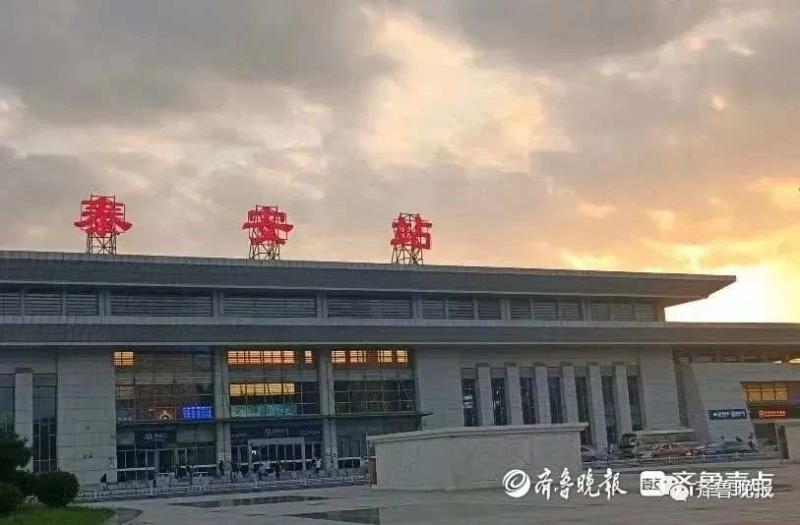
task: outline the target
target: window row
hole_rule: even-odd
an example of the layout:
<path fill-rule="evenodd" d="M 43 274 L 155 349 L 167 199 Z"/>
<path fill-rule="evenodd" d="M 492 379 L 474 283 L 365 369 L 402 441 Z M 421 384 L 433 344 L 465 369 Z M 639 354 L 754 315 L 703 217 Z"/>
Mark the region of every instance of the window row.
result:
<path fill-rule="evenodd" d="M 373 367 L 382 367 L 405 368 L 410 366 L 409 357 L 409 351 L 404 349 L 337 349 L 331 351 L 331 361 L 334 367 L 354 367 L 358 368 Z"/>
<path fill-rule="evenodd" d="M 335 410 L 337 414 L 370 413 L 401 412 L 410 412 L 416 409 L 415 384 L 413 380 L 391 380 L 377 381 L 366 380 L 362 381 L 334 381 L 334 392 Z"/>
<path fill-rule="evenodd" d="M 790 391 L 789 384 L 782 382 L 769 382 L 749 383 L 743 383 L 743 389 L 745 397 L 748 402 L 777 401 L 788 401 L 790 398 Z"/>
<path fill-rule="evenodd" d="M 160 421 L 211 419 L 215 416 L 213 410 L 214 402 L 213 387 L 209 384 L 170 384 L 148 385 L 128 385 L 116 384 L 116 405 L 117 421 L 125 422 L 140 421 Z"/>
<path fill-rule="evenodd" d="M 761 363 L 784 364 L 800 364 L 800 351 L 783 350 L 779 349 L 765 350 L 758 349 L 714 348 L 700 348 L 698 349 L 679 349 L 674 352 L 674 359 L 678 364 L 701 363 Z"/>
<path fill-rule="evenodd" d="M 314 414 L 320 414 L 320 405 L 319 388 L 317 382 L 262 382 L 257 383 L 231 383 L 230 390 L 231 417 L 269 417 Z"/>
<path fill-rule="evenodd" d="M 277 368 L 285 367 L 290 368 L 294 367 L 309 368 L 313 368 L 314 362 L 313 352 L 310 350 L 235 350 L 227 352 L 227 362 L 229 366 L 238 367 Z"/>
<path fill-rule="evenodd" d="M 218 309 L 221 316 L 255 318 L 314 318 L 322 315 L 329 318 L 370 319 L 409 319 L 418 316 L 425 319 L 482 320 L 500 320 L 507 316 L 511 319 L 623 321 L 657 321 L 657 310 L 653 302 L 618 299 L 584 301 L 579 298 L 509 297 L 509 313 L 504 314 L 502 297 L 444 296 L 423 296 L 419 304 L 421 311 L 415 315 L 414 298 L 409 293 L 389 296 L 363 295 L 326 295 L 322 301 L 315 295 L 309 294 L 300 295 L 223 293 Z M 207 292 L 162 292 L 126 291 L 111 291 L 108 296 L 108 313 L 113 316 L 177 317 L 210 317 L 215 315 L 214 296 Z M 0 290 L 0 315 L 70 315 L 93 316 L 100 315 L 100 295 L 97 291 L 21 290 Z"/>
<path fill-rule="evenodd" d="M 120 350 L 113 353 L 114 366 L 120 369 L 129 369 L 124 375 L 132 374 L 140 378 L 147 376 L 149 372 L 163 376 L 170 373 L 187 374 L 196 373 L 201 376 L 211 374 L 211 354 L 177 353 L 167 350 L 161 353 L 145 352 L 135 352 L 131 350 Z M 285 369 L 290 368 L 313 369 L 315 364 L 314 351 L 297 349 L 271 350 L 232 350 L 227 352 L 227 365 L 232 368 L 270 368 Z M 330 352 L 332 364 L 336 367 L 362 368 L 381 367 L 406 368 L 410 366 L 410 352 L 406 349 L 335 349 Z"/>
<path fill-rule="evenodd" d="M 535 377 L 520 377 L 520 390 L 522 419 L 523 424 L 550 423 L 562 423 L 566 421 L 565 406 L 565 394 L 559 369 L 549 369 L 546 378 L 547 403 L 537 404 L 538 394 Z M 462 377 L 462 407 L 465 426 L 477 426 L 481 424 L 506 425 L 510 422 L 508 412 L 509 394 L 505 377 L 496 376 L 491 378 L 490 391 L 491 399 L 492 419 L 490 423 L 481 423 L 478 382 L 476 378 Z M 613 375 L 601 375 L 601 383 L 607 439 L 609 443 L 616 443 L 619 438 L 616 394 Z M 632 426 L 633 430 L 642 430 L 643 424 L 639 379 L 638 375 L 628 374 L 626 386 L 629 400 Z M 590 397 L 587 376 L 575 376 L 578 421 L 589 424 L 590 420 Z M 582 444 L 591 444 L 591 430 L 588 426 L 581 434 Z M 538 412 L 543 409 L 549 411 L 545 414 Z"/>
<path fill-rule="evenodd" d="M 24 292 L 18 291 L 0 291 L 0 315 L 54 315 L 95 316 L 99 314 L 99 295 L 95 292 L 70 292 L 29 290 Z"/>

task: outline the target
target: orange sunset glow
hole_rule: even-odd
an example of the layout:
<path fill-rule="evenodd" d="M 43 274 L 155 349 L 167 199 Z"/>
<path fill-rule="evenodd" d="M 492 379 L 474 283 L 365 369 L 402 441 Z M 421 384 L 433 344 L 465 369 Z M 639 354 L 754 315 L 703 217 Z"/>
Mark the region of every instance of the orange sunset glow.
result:
<path fill-rule="evenodd" d="M 82 251 L 84 241 L 72 225 L 80 199 L 91 193 L 119 195 L 136 227 L 125 237 L 124 253 L 244 257 L 247 249 L 240 225 L 244 211 L 260 202 L 274 202 L 289 213 L 296 227 L 282 257 L 287 260 L 389 261 L 390 220 L 400 211 L 417 211 L 433 222 L 433 247 L 425 263 L 582 269 L 734 274 L 739 281 L 704 301 L 669 309 L 669 321 L 800 321 L 800 133 L 800 69 L 786 62 L 800 53 L 800 2 L 620 2 L 602 9 L 589 2 L 580 13 L 565 3 L 485 2 L 397 2 L 247 3 L 233 11 L 224 2 L 151 4 L 147 2 L 54 2 L 35 8 L 29 2 L 11 2 L 0 24 L 0 248 L 8 250 Z"/>

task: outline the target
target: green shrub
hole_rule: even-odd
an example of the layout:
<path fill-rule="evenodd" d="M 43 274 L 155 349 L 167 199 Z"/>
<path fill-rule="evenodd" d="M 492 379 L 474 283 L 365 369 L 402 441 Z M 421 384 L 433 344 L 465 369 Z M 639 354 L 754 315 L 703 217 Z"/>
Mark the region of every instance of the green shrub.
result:
<path fill-rule="evenodd" d="M 77 479 L 74 474 L 66 472 L 57 471 L 38 475 L 34 484 L 34 493 L 39 501 L 50 507 L 61 507 L 65 506 L 74 500 L 78 493 L 79 489 L 79 485 Z"/>
<path fill-rule="evenodd" d="M 34 490 L 36 481 L 36 476 L 30 472 L 18 470 L 13 475 L 9 482 L 18 488 L 22 494 L 23 497 L 27 497 L 34 494 Z"/>
<path fill-rule="evenodd" d="M 14 433 L 8 432 L 0 432 L 0 481 L 5 482 L 12 482 L 14 474 L 17 468 L 23 467 L 27 464 L 31 457 L 31 453 L 30 449 L 26 447 L 24 440 Z"/>
<path fill-rule="evenodd" d="M 13 485 L 6 483 L 0 482 L 0 514 L 8 514 L 16 510 L 23 500 L 23 496 L 20 490 Z"/>

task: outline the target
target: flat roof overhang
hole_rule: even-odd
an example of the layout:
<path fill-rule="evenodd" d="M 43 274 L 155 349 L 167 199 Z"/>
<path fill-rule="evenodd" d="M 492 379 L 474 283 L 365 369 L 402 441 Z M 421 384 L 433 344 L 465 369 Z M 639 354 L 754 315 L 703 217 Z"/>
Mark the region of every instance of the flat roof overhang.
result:
<path fill-rule="evenodd" d="M 231 290 L 336 291 L 364 293 L 396 292 L 403 293 L 469 293 L 473 294 L 590 296 L 654 298 L 666 306 L 702 299 L 735 281 L 735 276 L 664 273 L 619 272 L 427 265 L 416 266 L 370 263 L 295 261 L 257 261 L 237 259 L 127 255 L 93 255 L 77 253 L 24 252 L 0 251 L 0 284 L 9 286 L 122 287 L 197 290 L 227 289 Z"/>
<path fill-rule="evenodd" d="M 495 347 L 546 345 L 598 346 L 649 345 L 723 345 L 730 346 L 753 345 L 800 345 L 800 324 L 762 323 L 586 323 L 580 322 L 478 325 L 442 324 L 305 324 L 211 324 L 188 319 L 184 322 L 163 322 L 143 324 L 111 324 L 107 322 L 80 324 L 49 322 L 17 324 L 0 321 L 0 347 L 123 346 L 175 346 L 198 345 L 233 346 L 246 345 L 277 346 L 324 346 L 373 345 Z"/>

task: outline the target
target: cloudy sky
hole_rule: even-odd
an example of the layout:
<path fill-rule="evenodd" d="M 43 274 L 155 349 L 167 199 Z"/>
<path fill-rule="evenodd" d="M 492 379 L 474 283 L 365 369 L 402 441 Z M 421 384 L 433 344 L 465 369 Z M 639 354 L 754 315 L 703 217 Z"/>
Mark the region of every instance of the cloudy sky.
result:
<path fill-rule="evenodd" d="M 92 192 L 114 194 L 126 202 L 134 227 L 120 242 L 120 252 L 243 257 L 248 247 L 240 227 L 247 209 L 256 203 L 281 205 L 297 225 L 283 258 L 388 261 L 389 220 L 399 211 L 418 211 L 433 221 L 435 237 L 429 263 L 727 273 L 737 273 L 740 282 L 706 302 L 670 312 L 673 320 L 800 320 L 800 193 L 800 67 L 800 2 L 671 0 L 394 2 L 296 1 L 221 2 L 214 0 L 37 2 L 4 0 L 0 9 L 0 248 L 81 251 L 84 238 L 73 226 L 80 199 Z"/>

